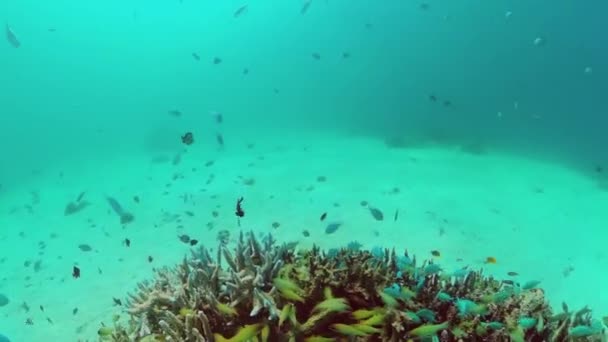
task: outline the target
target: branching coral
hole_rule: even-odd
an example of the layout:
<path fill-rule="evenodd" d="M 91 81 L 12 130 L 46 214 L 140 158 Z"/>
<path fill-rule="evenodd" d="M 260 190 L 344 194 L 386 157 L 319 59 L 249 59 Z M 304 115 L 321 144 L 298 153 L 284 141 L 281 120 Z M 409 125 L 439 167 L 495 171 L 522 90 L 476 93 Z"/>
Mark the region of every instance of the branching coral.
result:
<path fill-rule="evenodd" d="M 435 339 L 443 342 L 464 341 L 604 341 L 603 324 L 593 320 L 587 309 L 572 314 L 565 306 L 563 313 L 554 315 L 545 300 L 543 291 L 534 287 L 502 282 L 472 270 L 462 269 L 452 273 L 445 272 L 436 264 L 427 261 L 420 265 L 407 254 L 397 255 L 395 251 L 369 251 L 347 248 L 326 253 L 318 248 L 295 251 L 296 244 L 277 245 L 271 236 L 260 242 L 252 232 L 245 237 L 242 233 L 233 252 L 222 240 L 213 257 L 210 250 L 200 247 L 175 268 L 158 270 L 155 281 L 138 284 L 138 293 L 129 295 L 127 306 L 130 319 L 127 325 L 117 320 L 112 328 L 102 327 L 99 332 L 102 340 L 123 341 L 259 341 L 401 341 Z"/>

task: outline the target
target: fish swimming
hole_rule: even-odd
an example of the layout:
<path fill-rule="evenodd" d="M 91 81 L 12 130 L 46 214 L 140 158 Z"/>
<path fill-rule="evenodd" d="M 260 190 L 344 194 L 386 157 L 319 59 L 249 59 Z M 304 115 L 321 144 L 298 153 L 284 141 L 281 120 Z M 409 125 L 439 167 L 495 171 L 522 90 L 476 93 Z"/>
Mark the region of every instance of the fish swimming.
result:
<path fill-rule="evenodd" d="M 300 12 L 303 16 L 309 10 L 312 0 L 306 0 L 303 4 L 301 8 Z"/>
<path fill-rule="evenodd" d="M 343 223 L 335 222 L 327 225 L 325 231 L 326 234 L 332 234 L 336 232 L 340 227 L 342 224 Z"/>
<path fill-rule="evenodd" d="M 133 221 L 134 220 L 134 216 L 130 213 L 124 210 L 117 200 L 111 197 L 107 196 L 106 195 L 106 199 L 115 213 L 120 217 L 121 224 L 127 224 Z"/>
<path fill-rule="evenodd" d="M 371 207 L 368 207 L 372 216 L 378 221 L 382 221 L 384 217 L 383 213 L 379 209 Z"/>
<path fill-rule="evenodd" d="M 238 18 L 239 17 L 247 11 L 248 7 L 249 6 L 245 4 L 237 9 L 234 13 L 234 18 Z"/>
<path fill-rule="evenodd" d="M 8 24 L 7 23 L 5 29 L 6 33 L 6 37 L 8 41 L 13 47 L 18 48 L 19 48 L 21 44 L 17 37 Z"/>

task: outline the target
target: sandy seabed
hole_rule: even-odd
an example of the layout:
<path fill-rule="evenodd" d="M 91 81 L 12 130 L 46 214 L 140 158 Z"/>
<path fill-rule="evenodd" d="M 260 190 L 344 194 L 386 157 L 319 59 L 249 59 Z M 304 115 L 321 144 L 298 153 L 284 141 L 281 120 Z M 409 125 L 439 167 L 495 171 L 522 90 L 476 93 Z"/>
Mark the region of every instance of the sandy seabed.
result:
<path fill-rule="evenodd" d="M 519 281 L 539 280 L 553 306 L 566 301 L 573 310 L 588 304 L 600 318 L 608 309 L 608 295 L 603 290 L 608 283 L 607 260 L 605 246 L 608 241 L 608 192 L 602 191 L 592 179 L 572 169 L 556 164 L 489 152 L 477 155 L 467 154 L 457 148 L 437 147 L 390 149 L 377 140 L 339 138 L 307 141 L 259 142 L 255 146 L 223 151 L 190 150 L 182 154 L 177 166 L 172 161 L 175 155 L 121 155 L 111 160 L 88 160 L 43 170 L 27 183 L 5 187 L 0 194 L 0 291 L 10 302 L 0 308 L 0 331 L 14 342 L 71 341 L 95 341 L 101 322 L 110 323 L 112 315 L 122 309 L 114 305 L 113 298 L 124 299 L 137 283 L 152 276 L 154 267 L 176 264 L 191 248 L 177 237 L 184 234 L 214 248 L 219 230 L 229 230 L 234 241 L 240 229 L 272 234 L 281 242 L 299 241 L 301 246 L 341 247 L 355 240 L 367 248 L 378 246 L 406 249 L 422 258 L 430 258 L 431 249 L 442 252 L 438 261 L 447 271 L 468 265 L 501 278 Z M 135 216 L 135 222 L 123 227 L 104 197 L 111 196 Z M 65 206 L 82 192 L 91 205 L 76 214 L 64 216 Z M 236 199 L 243 195 L 245 214 L 239 229 L 234 212 Z M 362 201 L 383 212 L 384 220 L 376 221 Z M 326 225 L 335 222 L 343 223 L 334 234 L 325 234 Z M 79 280 L 71 277 L 74 264 L 82 270 Z M 497 264 L 484 264 L 488 255 L 497 258 Z M 90 252 L 78 247 L 84 244 L 91 246 Z M 132 242 L 130 248 L 124 245 L 126 237 Z M 507 272 L 518 272 L 517 277 L 508 277 Z M 326 211 L 327 217 L 323 223 L 319 218 Z"/>

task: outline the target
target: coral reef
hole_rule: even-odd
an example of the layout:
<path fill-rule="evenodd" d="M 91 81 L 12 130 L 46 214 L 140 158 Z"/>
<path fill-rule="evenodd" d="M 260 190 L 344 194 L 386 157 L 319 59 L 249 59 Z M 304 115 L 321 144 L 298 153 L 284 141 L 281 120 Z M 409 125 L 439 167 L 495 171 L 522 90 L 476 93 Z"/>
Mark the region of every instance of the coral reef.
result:
<path fill-rule="evenodd" d="M 375 249 L 371 252 L 357 248 L 344 248 L 327 253 L 318 248 L 297 250 L 295 243 L 279 245 L 269 236 L 260 242 L 251 232 L 245 236 L 241 233 L 234 250 L 230 250 L 223 239 L 214 254 L 202 245 L 176 267 L 160 269 L 153 281 L 140 283 L 136 294 L 130 294 L 126 307 L 129 318 L 127 323 L 116 317 L 113 325 L 99 328 L 100 340 L 121 342 L 132 341 L 212 341 L 426 341 L 605 341 L 603 322 L 592 319 L 589 309 L 571 312 L 564 303 L 562 313 L 554 314 L 536 281 L 522 285 L 498 280 L 465 268 L 449 273 L 431 261 L 419 263 L 406 253 L 399 255 L 394 251 Z"/>

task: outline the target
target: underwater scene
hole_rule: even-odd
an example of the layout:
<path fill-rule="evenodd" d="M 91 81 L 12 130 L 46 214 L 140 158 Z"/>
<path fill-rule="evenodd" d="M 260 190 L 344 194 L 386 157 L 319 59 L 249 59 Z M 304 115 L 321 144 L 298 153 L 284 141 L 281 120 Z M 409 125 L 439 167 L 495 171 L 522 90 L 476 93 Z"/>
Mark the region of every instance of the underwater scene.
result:
<path fill-rule="evenodd" d="M 0 342 L 169 341 L 194 342 L 459 341 L 607 341 L 608 328 L 608 54 L 605 1 L 279 0 L 92 0 L 0 0 L 3 36 L 0 40 Z"/>

